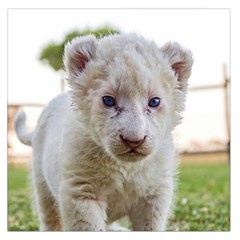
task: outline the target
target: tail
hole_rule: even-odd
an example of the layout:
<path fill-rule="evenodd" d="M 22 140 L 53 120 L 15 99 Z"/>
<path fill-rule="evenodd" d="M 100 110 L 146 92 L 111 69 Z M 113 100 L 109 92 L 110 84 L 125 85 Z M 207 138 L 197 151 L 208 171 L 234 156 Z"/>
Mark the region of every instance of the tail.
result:
<path fill-rule="evenodd" d="M 32 144 L 31 140 L 32 136 L 32 133 L 27 131 L 26 126 L 26 114 L 22 111 L 18 113 L 17 114 L 15 118 L 15 130 L 20 141 L 25 144 L 31 146 Z"/>

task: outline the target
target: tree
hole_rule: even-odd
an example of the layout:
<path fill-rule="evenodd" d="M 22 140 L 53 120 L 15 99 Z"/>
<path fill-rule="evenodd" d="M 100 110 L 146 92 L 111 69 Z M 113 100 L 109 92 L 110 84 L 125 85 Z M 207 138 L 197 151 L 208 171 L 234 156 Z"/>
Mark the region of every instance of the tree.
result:
<path fill-rule="evenodd" d="M 97 38 L 99 39 L 105 36 L 116 34 L 119 34 L 119 31 L 111 27 L 105 26 L 94 30 L 90 29 L 88 29 L 81 31 L 73 31 L 66 35 L 62 42 L 58 43 L 52 42 L 42 49 L 39 56 L 39 60 L 46 63 L 56 71 L 63 69 L 63 56 L 65 43 L 71 41 L 74 37 L 87 35 L 92 34 Z"/>

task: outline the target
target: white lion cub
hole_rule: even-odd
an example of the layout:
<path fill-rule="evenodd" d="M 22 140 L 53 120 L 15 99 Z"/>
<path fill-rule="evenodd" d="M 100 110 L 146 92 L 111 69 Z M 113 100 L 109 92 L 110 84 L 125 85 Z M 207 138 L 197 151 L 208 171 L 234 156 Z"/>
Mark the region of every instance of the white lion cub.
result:
<path fill-rule="evenodd" d="M 64 62 L 67 75 L 67 80 L 72 90 L 58 96 L 51 101 L 42 113 L 34 131 L 30 134 L 25 127 L 25 113 L 18 113 L 15 123 L 17 135 L 22 142 L 33 147 L 33 181 L 38 213 L 40 221 L 40 230 L 102 231 L 108 231 L 112 222 L 127 215 L 132 223 L 133 230 L 160 231 L 165 229 L 172 202 L 174 190 L 174 177 L 177 164 L 172 137 L 172 130 L 181 120 L 180 112 L 184 109 L 184 103 L 187 86 L 187 80 L 190 76 L 193 61 L 191 52 L 175 42 L 167 44 L 160 48 L 155 43 L 135 34 L 123 34 L 105 37 L 100 40 L 91 35 L 74 39 L 66 45 L 65 50 Z"/>

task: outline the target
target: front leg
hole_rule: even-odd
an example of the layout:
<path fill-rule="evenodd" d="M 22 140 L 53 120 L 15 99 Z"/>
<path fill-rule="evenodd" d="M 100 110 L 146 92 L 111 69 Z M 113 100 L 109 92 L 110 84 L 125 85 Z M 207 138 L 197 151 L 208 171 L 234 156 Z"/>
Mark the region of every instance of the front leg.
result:
<path fill-rule="evenodd" d="M 172 197 L 173 193 L 172 189 L 168 189 L 164 191 L 161 191 L 161 193 L 150 195 L 141 200 L 137 207 L 134 208 L 130 214 L 130 219 L 132 220 L 133 226 L 133 230 L 138 231 L 164 231 L 165 229 L 172 201 Z"/>
<path fill-rule="evenodd" d="M 60 208 L 63 224 L 64 230 L 71 231 L 106 231 L 106 226 L 105 222 L 106 220 L 106 204 L 103 202 L 98 200 L 96 196 L 92 190 L 93 188 L 90 184 L 85 182 L 81 183 L 73 181 L 67 180 L 69 181 L 64 181 L 61 185 L 59 198 L 60 204 Z"/>

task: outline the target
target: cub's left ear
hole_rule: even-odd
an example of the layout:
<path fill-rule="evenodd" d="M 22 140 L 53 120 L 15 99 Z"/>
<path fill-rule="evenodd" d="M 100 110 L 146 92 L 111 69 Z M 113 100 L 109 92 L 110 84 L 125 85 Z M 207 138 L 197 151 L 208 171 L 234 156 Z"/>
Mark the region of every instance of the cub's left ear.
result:
<path fill-rule="evenodd" d="M 187 87 L 187 80 L 190 76 L 193 62 L 192 54 L 190 50 L 187 49 L 182 47 L 181 45 L 176 42 L 167 42 L 160 50 L 167 59 L 171 67 L 178 79 L 177 88 L 182 90 L 185 91 Z"/>

